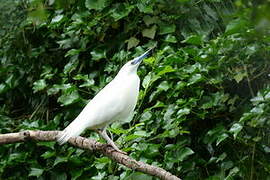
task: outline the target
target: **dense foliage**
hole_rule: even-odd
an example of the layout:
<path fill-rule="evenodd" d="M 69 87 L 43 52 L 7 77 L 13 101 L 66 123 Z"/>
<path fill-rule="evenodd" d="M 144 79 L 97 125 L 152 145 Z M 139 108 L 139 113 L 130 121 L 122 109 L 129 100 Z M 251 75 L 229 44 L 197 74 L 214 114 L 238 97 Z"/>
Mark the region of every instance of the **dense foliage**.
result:
<path fill-rule="evenodd" d="M 184 0 L 151 0 L 143 1 L 83 0 L 75 1 L 55 0 L 43 1 L 39 0 L 23 1 L 1 1 L 0 10 L 1 17 L 0 82 L 0 133 L 14 132 L 28 129 L 61 130 L 78 115 L 84 105 L 103 87 L 113 78 L 121 66 L 128 60 L 140 54 L 150 47 L 156 46 L 154 55 L 144 61 L 138 73 L 142 81 L 139 101 L 133 119 L 123 123 L 113 123 L 110 128 L 116 142 L 135 159 L 159 166 L 184 179 L 270 179 L 270 146 L 269 142 L 270 118 L 270 88 L 269 84 L 270 68 L 270 31 L 269 2 L 259 1 L 240 1 L 206 0 L 202 1 Z M 130 170 L 98 154 L 77 149 L 68 145 L 60 146 L 54 142 L 30 142 L 0 146 L 0 179 L 27 179 L 28 177 L 42 179 L 110 179 L 156 179 L 147 175 Z M 96 133 L 88 131 L 82 135 L 104 142 Z"/>

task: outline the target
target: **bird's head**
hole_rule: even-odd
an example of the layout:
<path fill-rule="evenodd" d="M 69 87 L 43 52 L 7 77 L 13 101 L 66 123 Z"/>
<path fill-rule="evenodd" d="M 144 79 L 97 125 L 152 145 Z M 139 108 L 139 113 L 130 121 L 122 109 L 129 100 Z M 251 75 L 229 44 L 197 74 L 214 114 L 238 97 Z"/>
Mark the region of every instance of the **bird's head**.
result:
<path fill-rule="evenodd" d="M 153 48 L 152 48 L 148 50 L 143 54 L 138 57 L 134 58 L 134 59 L 129 61 L 123 66 L 119 72 L 119 73 L 123 74 L 122 73 L 128 74 L 131 73 L 135 73 L 137 72 L 137 68 L 138 68 L 140 64 L 143 60 L 144 59 L 152 52 Z"/>

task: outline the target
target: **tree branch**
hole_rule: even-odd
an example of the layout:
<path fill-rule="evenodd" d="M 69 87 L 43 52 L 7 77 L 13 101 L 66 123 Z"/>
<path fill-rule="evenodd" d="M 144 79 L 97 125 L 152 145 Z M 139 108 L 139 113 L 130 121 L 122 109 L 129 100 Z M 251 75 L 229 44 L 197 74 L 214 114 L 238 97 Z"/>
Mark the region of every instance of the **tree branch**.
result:
<path fill-rule="evenodd" d="M 135 160 L 126 155 L 123 154 L 116 151 L 111 147 L 106 144 L 100 143 L 92 139 L 89 139 L 78 136 L 78 137 L 71 138 L 68 142 L 74 146 L 83 149 L 87 149 L 93 151 L 97 151 L 103 154 L 111 159 L 132 169 L 138 171 L 151 175 L 158 177 L 164 180 L 181 180 L 181 179 L 173 175 L 167 171 L 161 168 L 138 161 Z M 55 141 L 57 136 L 60 131 L 23 131 L 23 132 L 3 134 L 0 134 L 0 145 L 5 144 L 9 144 L 19 142 L 24 142 L 32 139 L 38 141 Z"/>

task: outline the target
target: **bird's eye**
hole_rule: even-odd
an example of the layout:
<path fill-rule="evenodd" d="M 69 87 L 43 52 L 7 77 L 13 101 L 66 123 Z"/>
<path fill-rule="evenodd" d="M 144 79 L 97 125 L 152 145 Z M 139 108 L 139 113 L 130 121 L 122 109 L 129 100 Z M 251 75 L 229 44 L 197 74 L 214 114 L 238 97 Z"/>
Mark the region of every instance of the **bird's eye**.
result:
<path fill-rule="evenodd" d="M 134 62 L 136 61 L 131 61 L 130 65 L 134 65 L 135 63 Z"/>

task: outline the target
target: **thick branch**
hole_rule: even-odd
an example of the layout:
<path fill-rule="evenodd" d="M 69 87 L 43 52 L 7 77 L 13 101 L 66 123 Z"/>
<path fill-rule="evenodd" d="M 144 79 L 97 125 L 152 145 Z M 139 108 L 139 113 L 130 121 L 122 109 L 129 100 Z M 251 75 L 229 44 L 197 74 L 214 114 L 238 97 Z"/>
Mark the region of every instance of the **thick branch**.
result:
<path fill-rule="evenodd" d="M 128 156 L 118 152 L 106 144 L 102 144 L 92 139 L 89 139 L 85 138 L 78 136 L 80 137 L 71 138 L 68 142 L 74 146 L 79 148 L 86 149 L 93 151 L 97 151 L 107 156 L 117 162 L 126 166 L 127 167 L 132 169 L 138 171 L 151 175 L 158 177 L 161 179 L 168 180 L 181 180 L 181 179 L 173 175 L 165 170 L 161 168 L 150 165 L 133 159 Z M 23 131 L 23 132 L 4 134 L 0 134 L 0 145 L 3 144 L 7 144 L 19 142 L 23 142 L 28 140 L 33 139 L 37 141 L 55 141 L 57 136 L 60 131 Z"/>

